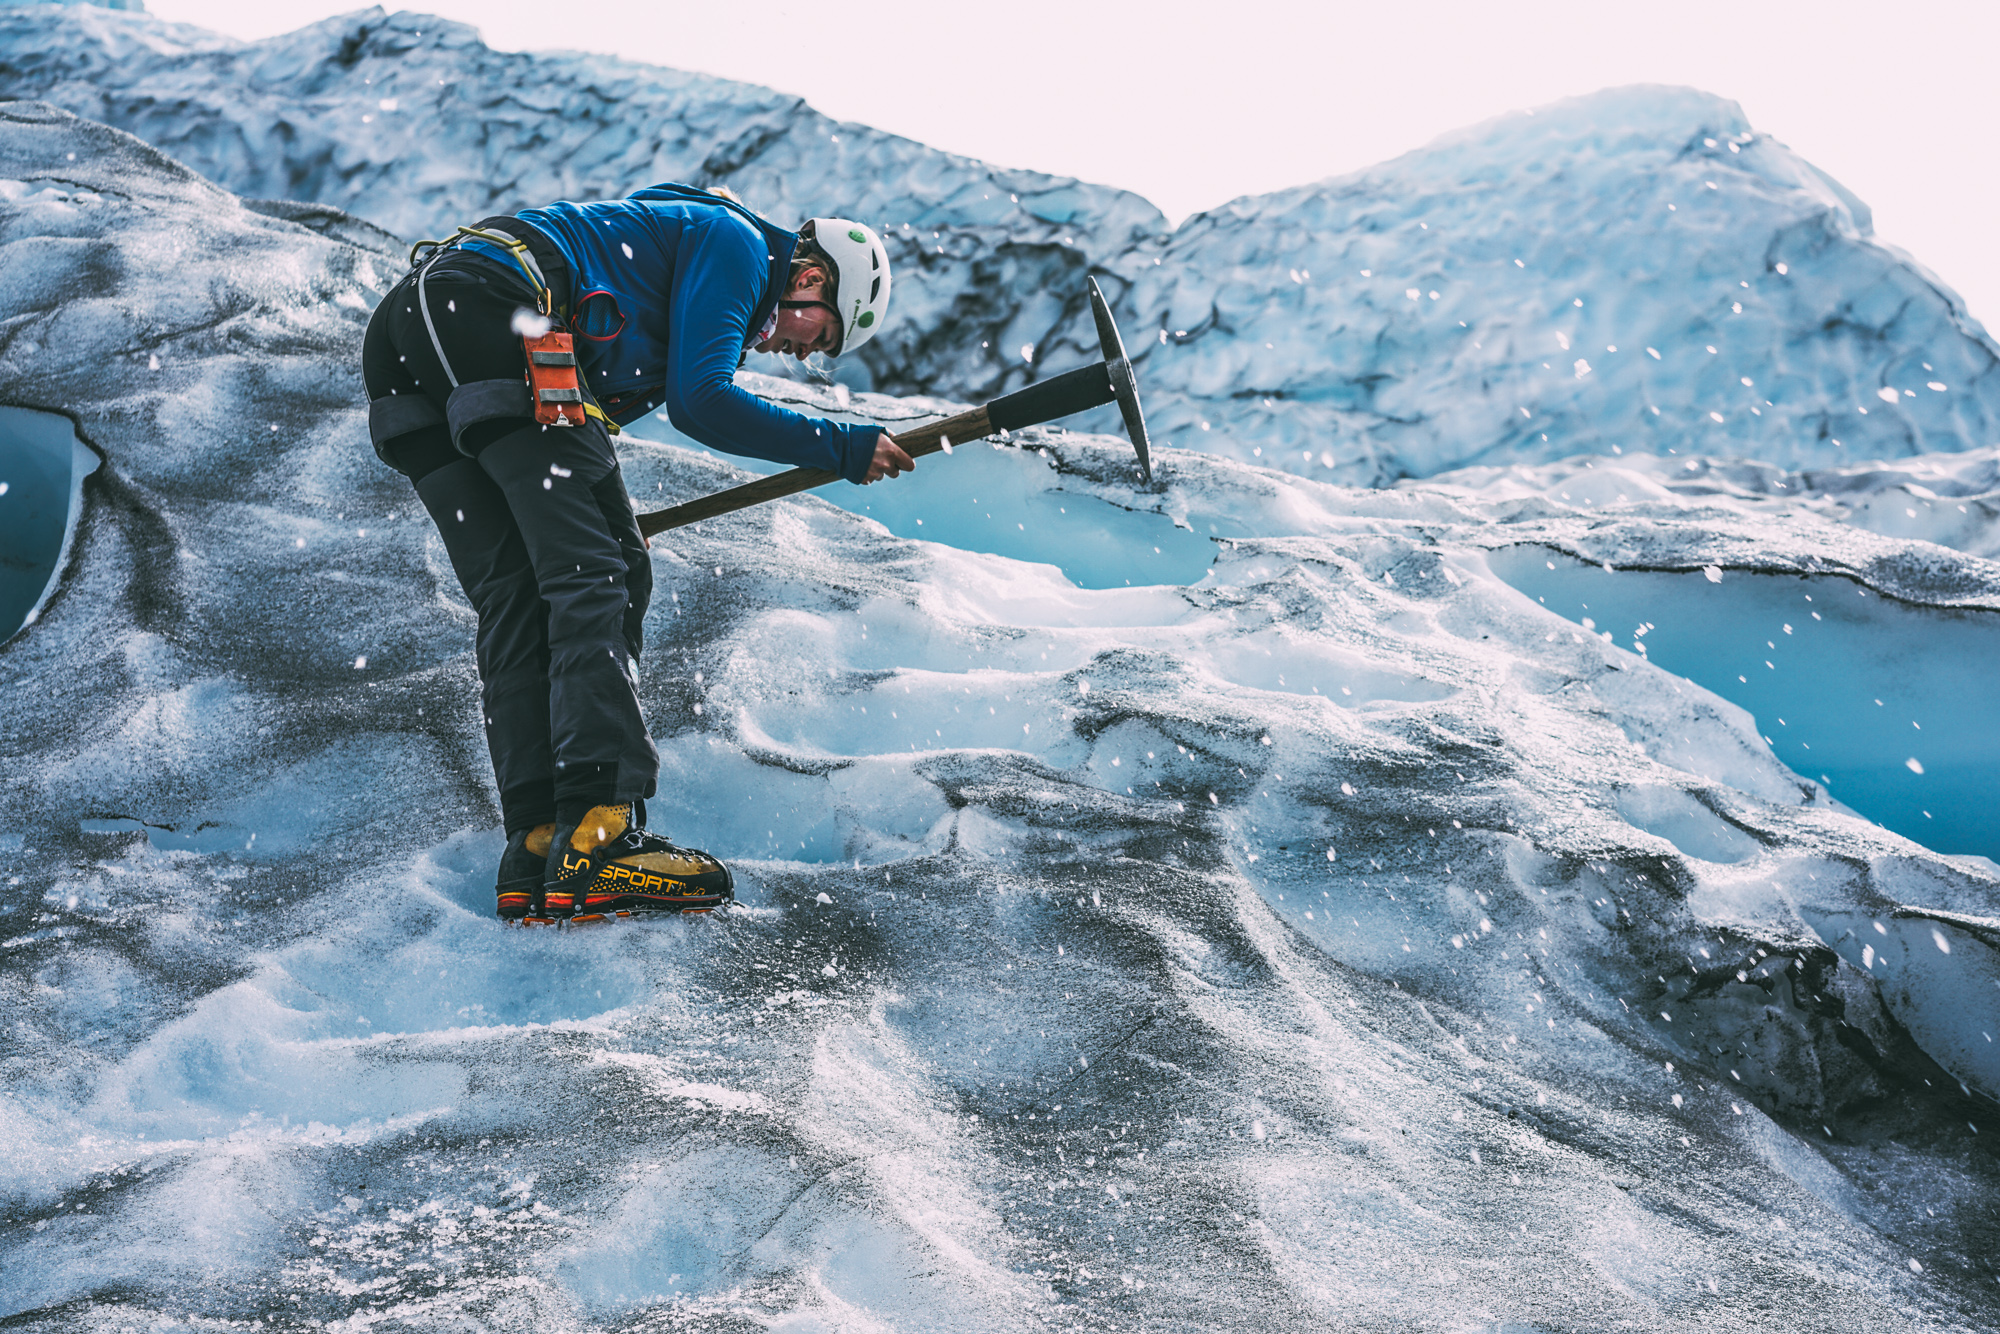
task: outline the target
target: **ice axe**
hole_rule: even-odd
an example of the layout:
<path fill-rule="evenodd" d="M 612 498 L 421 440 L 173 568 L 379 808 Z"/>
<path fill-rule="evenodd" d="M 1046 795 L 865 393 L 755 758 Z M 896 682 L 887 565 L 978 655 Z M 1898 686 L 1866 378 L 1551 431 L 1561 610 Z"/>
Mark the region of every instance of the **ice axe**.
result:
<path fill-rule="evenodd" d="M 1151 484 L 1149 443 L 1132 367 L 1103 294 L 1093 278 L 1088 280 L 1088 291 L 1104 360 L 1043 381 L 952 417 L 894 435 L 899 446 L 913 459 L 943 450 L 951 443 L 962 443 L 1047 422 L 1117 401 L 1145 483 Z M 796 468 L 660 511 L 638 515 L 639 530 L 646 536 L 730 513 L 840 480 L 840 474 L 822 469 Z"/>

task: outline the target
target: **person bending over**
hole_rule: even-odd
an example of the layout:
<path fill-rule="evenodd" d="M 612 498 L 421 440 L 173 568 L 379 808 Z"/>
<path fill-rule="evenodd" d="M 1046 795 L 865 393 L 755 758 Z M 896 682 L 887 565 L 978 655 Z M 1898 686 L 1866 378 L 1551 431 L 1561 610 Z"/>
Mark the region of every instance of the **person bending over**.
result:
<path fill-rule="evenodd" d="M 646 830 L 643 801 L 655 793 L 660 761 L 641 715 L 635 677 L 653 574 L 610 438 L 618 427 L 663 406 L 679 431 L 722 451 L 832 471 L 863 485 L 915 466 L 887 431 L 796 414 L 748 394 L 732 380 L 747 350 L 800 357 L 851 352 L 881 328 L 891 287 L 886 251 L 874 231 L 849 219 L 813 218 L 796 233 L 773 225 L 722 193 L 664 183 L 616 201 L 553 204 L 483 221 L 430 250 L 376 308 L 361 353 L 375 450 L 383 461 L 409 478 L 441 535 L 454 571 L 477 614 L 476 654 L 487 737 L 507 836 L 495 893 L 502 918 L 544 920 L 647 908 L 704 909 L 731 897 L 731 874 L 718 860 Z M 556 423 L 527 381 L 530 346 L 551 347 L 550 331 L 572 334 L 577 388 L 556 394 L 576 401 Z"/>

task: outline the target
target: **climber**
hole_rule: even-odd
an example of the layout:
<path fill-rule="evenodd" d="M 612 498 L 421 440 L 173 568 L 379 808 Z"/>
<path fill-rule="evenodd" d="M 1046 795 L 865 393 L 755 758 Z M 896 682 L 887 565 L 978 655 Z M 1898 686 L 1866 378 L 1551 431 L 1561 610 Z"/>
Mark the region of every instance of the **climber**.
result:
<path fill-rule="evenodd" d="M 795 234 L 766 221 L 723 193 L 667 183 L 612 202 L 558 203 L 483 222 L 413 251 L 414 268 L 373 312 L 361 353 L 375 450 L 383 461 L 408 477 L 439 530 L 455 574 L 477 614 L 476 652 L 486 729 L 507 838 L 495 894 L 500 917 L 541 923 L 649 909 L 705 910 L 731 897 L 731 874 L 714 856 L 677 846 L 645 828 L 644 800 L 654 795 L 660 762 L 640 712 L 636 673 L 653 574 L 609 436 L 660 405 L 681 432 L 722 451 L 833 471 L 858 484 L 898 476 L 915 465 L 886 430 L 803 416 L 758 399 L 732 381 L 748 350 L 797 357 L 850 354 L 881 328 L 890 290 L 887 253 L 874 231 L 850 219 L 812 218 Z"/>

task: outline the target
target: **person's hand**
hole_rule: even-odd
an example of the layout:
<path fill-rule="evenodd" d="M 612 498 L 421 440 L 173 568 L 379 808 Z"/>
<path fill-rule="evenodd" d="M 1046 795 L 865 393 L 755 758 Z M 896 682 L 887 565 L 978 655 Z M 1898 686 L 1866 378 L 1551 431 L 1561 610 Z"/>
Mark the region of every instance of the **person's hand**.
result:
<path fill-rule="evenodd" d="M 887 478 L 893 478 L 914 469 L 914 460 L 899 446 L 887 431 L 879 432 L 871 464 L 863 481 L 863 485 Z"/>

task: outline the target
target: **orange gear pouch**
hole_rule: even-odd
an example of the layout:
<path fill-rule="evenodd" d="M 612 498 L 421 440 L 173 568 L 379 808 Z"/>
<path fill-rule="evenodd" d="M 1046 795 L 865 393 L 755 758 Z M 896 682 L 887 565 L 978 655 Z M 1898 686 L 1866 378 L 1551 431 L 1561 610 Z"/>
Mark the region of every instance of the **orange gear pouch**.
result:
<path fill-rule="evenodd" d="M 523 338 L 527 361 L 526 379 L 533 399 L 535 420 L 542 425 L 584 426 L 588 419 L 571 334 L 558 328 L 540 336 Z"/>

